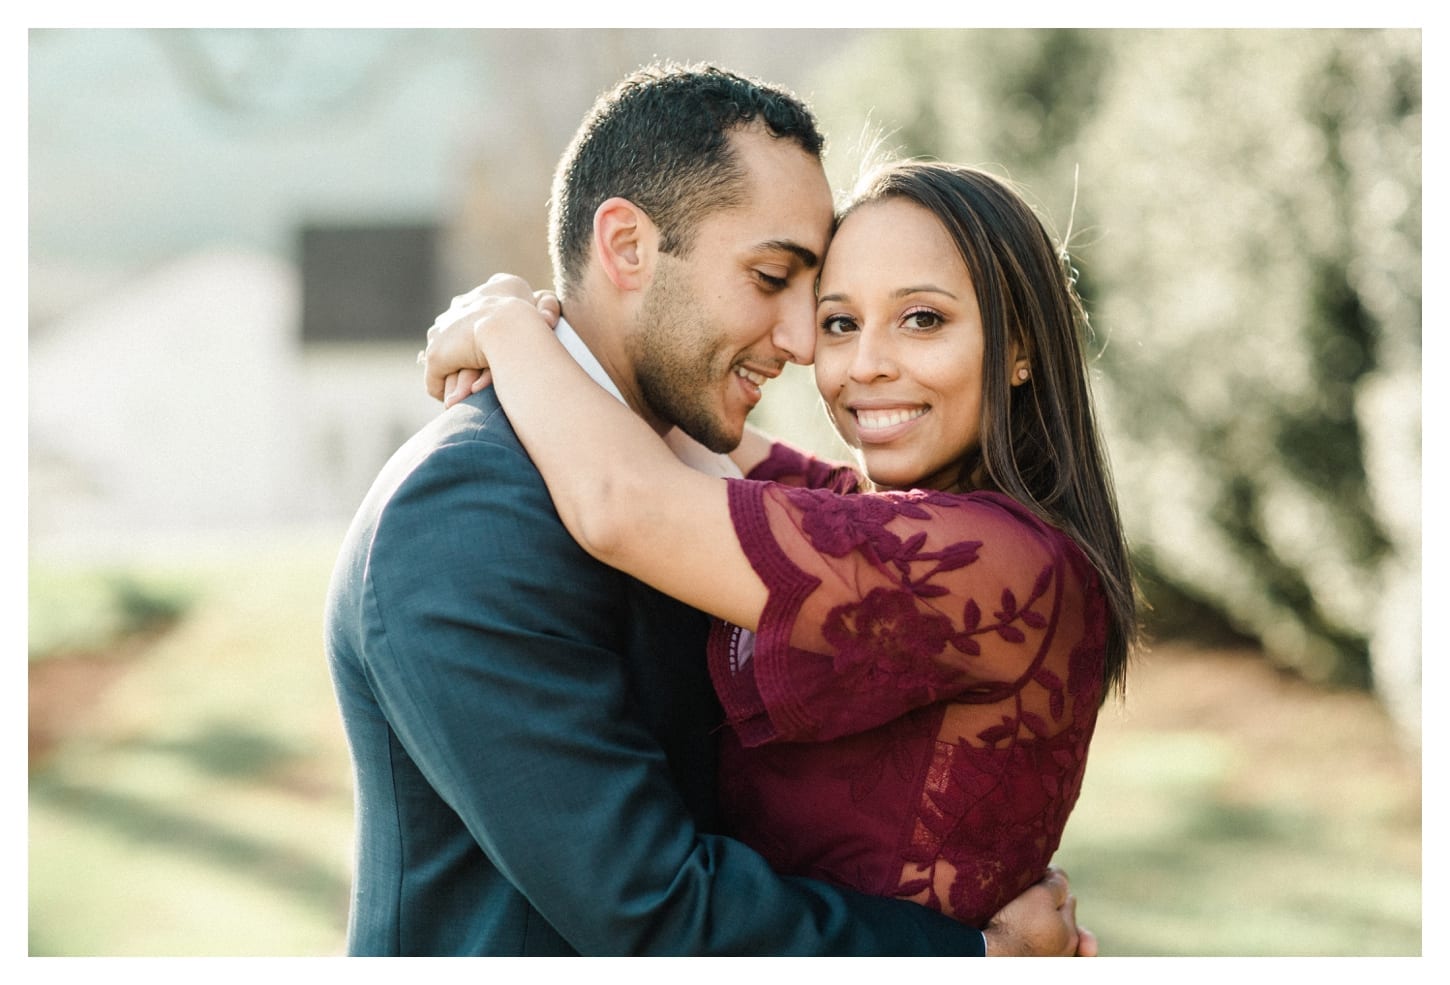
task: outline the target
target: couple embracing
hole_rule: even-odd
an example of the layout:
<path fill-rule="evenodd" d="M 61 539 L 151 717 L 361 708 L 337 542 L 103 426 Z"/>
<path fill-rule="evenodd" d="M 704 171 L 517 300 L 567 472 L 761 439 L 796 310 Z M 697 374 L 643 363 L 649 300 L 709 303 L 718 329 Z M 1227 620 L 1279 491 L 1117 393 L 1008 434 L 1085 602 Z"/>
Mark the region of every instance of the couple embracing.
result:
<path fill-rule="evenodd" d="M 344 542 L 327 599 L 326 647 L 355 769 L 358 843 L 347 949 L 353 954 L 1094 955 L 1097 939 L 1078 927 L 1066 876 L 1049 865 L 1080 788 L 1098 707 L 1121 680 L 1137 632 L 1131 571 L 1090 400 L 1081 335 L 1086 323 L 1063 255 L 1025 202 L 1002 180 L 963 166 L 903 161 L 872 173 L 838 213 L 821 165 L 822 138 L 808 109 L 789 92 L 710 67 L 644 68 L 598 99 L 560 162 L 551 198 L 550 235 L 556 294 L 502 276 L 459 298 L 428 332 L 427 386 L 448 408 L 396 453 L 369 492 Z M 853 466 L 819 460 L 748 427 L 745 417 L 786 362 L 812 364 L 826 412 L 859 459 Z"/>

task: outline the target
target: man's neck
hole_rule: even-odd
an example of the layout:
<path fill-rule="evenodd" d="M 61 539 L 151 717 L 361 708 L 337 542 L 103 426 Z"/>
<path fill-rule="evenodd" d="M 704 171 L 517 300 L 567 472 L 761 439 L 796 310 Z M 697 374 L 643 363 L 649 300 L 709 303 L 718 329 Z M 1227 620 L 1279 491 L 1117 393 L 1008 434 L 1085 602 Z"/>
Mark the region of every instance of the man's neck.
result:
<path fill-rule="evenodd" d="M 632 360 L 626 350 L 623 319 L 604 315 L 586 302 L 575 300 L 562 305 L 564 318 L 597 361 L 618 390 L 627 405 L 659 434 L 663 437 L 673 426 L 651 412 L 639 391 Z"/>

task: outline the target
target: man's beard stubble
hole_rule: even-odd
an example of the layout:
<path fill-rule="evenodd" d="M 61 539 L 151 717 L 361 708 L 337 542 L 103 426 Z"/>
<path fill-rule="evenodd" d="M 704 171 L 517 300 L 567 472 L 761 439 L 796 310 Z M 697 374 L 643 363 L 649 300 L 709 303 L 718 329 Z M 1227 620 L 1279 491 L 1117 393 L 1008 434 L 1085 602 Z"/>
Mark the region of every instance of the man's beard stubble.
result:
<path fill-rule="evenodd" d="M 629 348 L 640 395 L 654 415 L 675 426 L 713 452 L 725 454 L 739 445 L 740 435 L 731 431 L 710 405 L 722 377 L 730 371 L 728 364 L 717 369 L 713 364 L 727 351 L 723 333 L 700 318 L 698 306 L 666 265 L 660 265 L 643 304 L 636 329 L 630 340 Z"/>

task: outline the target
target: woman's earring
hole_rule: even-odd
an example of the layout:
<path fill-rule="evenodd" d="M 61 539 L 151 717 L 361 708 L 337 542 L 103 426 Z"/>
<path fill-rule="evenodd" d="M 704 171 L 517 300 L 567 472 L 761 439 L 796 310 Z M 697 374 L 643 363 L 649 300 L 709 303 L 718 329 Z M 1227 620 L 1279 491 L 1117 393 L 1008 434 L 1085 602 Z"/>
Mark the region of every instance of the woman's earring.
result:
<path fill-rule="evenodd" d="M 1019 382 L 1024 382 L 1028 380 L 1029 376 L 1029 371 L 1026 367 L 1022 367 L 1017 370 L 1017 378 Z"/>

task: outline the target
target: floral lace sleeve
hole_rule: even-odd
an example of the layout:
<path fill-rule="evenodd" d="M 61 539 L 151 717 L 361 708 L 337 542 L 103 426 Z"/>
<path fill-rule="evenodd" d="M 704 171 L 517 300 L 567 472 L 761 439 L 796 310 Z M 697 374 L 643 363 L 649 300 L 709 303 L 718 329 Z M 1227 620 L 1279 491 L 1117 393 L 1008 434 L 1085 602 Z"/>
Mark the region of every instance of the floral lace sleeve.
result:
<path fill-rule="evenodd" d="M 718 626 L 709 657 L 717 689 L 739 738 L 747 747 L 777 740 L 816 741 L 859 733 L 895 720 L 907 712 L 947 700 L 979 709 L 957 720 L 960 737 L 974 745 L 988 745 L 1023 731 L 1045 739 L 1060 732 L 1078 715 L 1094 715 L 1101 687 L 1102 613 L 1094 574 L 1070 540 L 1006 496 L 988 492 L 959 495 L 930 492 L 840 494 L 825 488 L 800 488 L 753 480 L 731 480 L 731 515 L 746 554 L 770 591 L 757 633 Z"/>
<path fill-rule="evenodd" d="M 1009 498 L 995 493 L 848 493 L 759 480 L 758 469 L 750 479 L 728 480 L 731 516 L 745 553 L 769 590 L 756 633 L 716 621 L 708 648 L 710 672 L 731 725 L 721 738 L 720 799 L 725 829 L 761 853 L 775 870 L 918 902 L 978 927 L 1045 873 L 1081 787 L 1103 685 L 1107 608 L 1095 573 L 1072 541 Z"/>
<path fill-rule="evenodd" d="M 752 469 L 747 478 L 754 480 L 772 481 L 783 485 L 830 490 L 840 493 L 855 492 L 860 484 L 859 474 L 848 465 L 817 458 L 778 440 L 773 443 L 769 455 Z"/>

